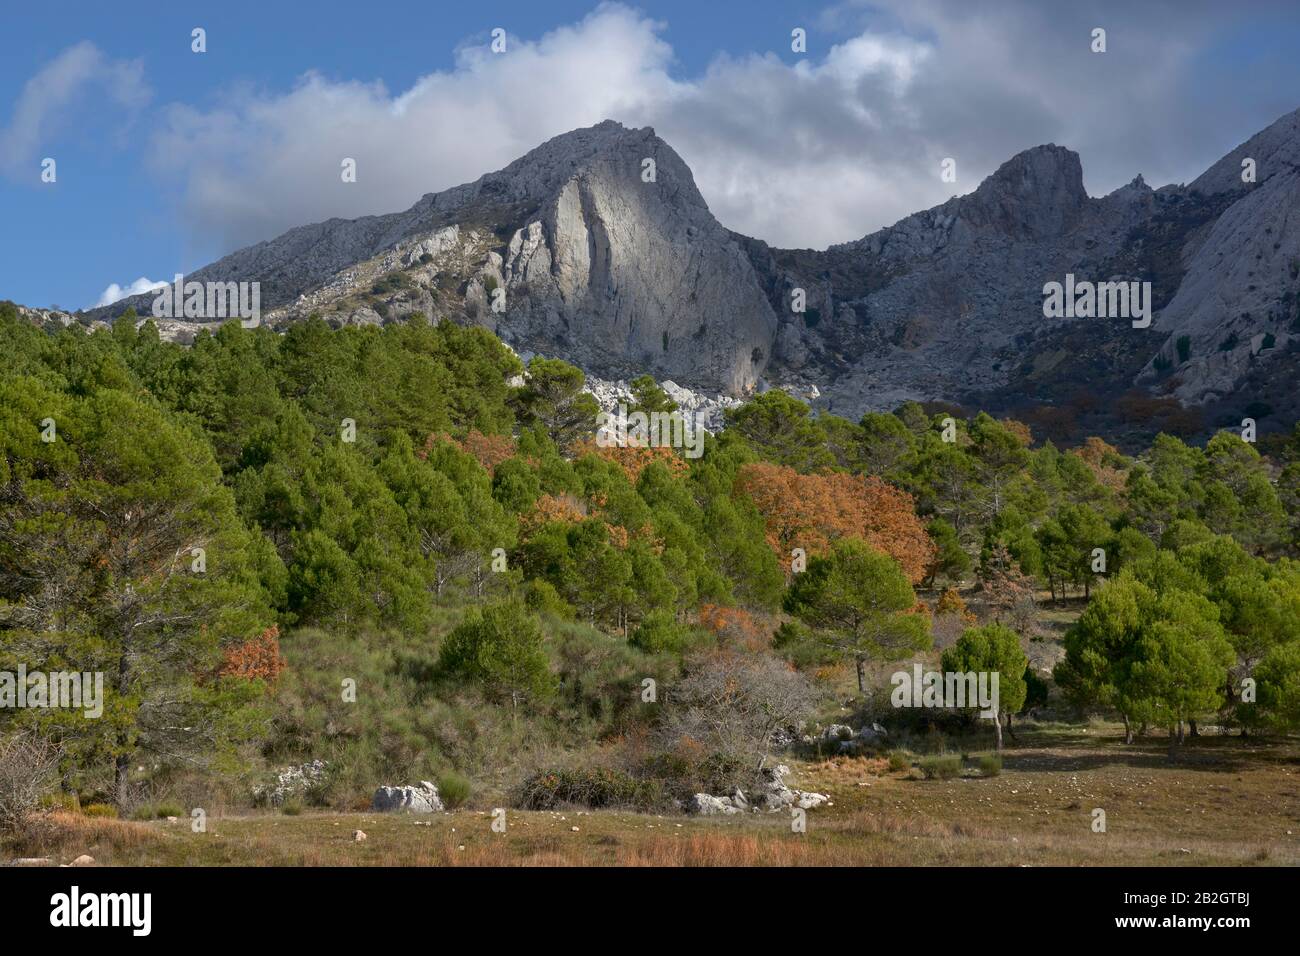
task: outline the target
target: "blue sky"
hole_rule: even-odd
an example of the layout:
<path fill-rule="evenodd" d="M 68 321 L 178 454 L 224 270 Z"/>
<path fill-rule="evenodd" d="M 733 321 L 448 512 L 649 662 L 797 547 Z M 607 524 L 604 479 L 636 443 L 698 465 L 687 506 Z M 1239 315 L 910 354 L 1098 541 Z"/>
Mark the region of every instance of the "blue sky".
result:
<path fill-rule="evenodd" d="M 703 194 L 723 224 L 782 245 L 818 245 L 849 240 L 970 188 L 1016 151 L 1051 140 L 1080 151 L 1089 192 L 1100 195 L 1141 173 L 1154 185 L 1191 179 L 1219 156 L 1300 103 L 1300 13 L 1292 3 L 1109 2 L 1057 5 L 1020 0 L 983 4 L 944 0 L 820 3 L 787 2 L 515 3 L 229 3 L 82 3 L 5 10 L 6 55 L 0 66 L 0 298 L 73 309 L 96 304 L 108 286 L 194 269 L 234 248 L 328 216 L 389 212 L 506 163 L 550 136 L 607 118 L 654 127 L 690 164 Z M 339 156 L 358 157 L 358 189 L 338 187 Z M 958 185 L 940 183 L 936 164 L 949 155 L 958 161 Z M 499 25 L 510 35 L 505 55 L 488 53 L 489 33 Z M 1108 51 L 1098 56 L 1087 48 L 1093 26 L 1108 29 Z M 789 49 L 793 27 L 808 30 L 807 54 Z M 208 53 L 191 53 L 191 29 L 207 30 Z M 57 161 L 57 183 L 39 181 L 44 157 Z"/>

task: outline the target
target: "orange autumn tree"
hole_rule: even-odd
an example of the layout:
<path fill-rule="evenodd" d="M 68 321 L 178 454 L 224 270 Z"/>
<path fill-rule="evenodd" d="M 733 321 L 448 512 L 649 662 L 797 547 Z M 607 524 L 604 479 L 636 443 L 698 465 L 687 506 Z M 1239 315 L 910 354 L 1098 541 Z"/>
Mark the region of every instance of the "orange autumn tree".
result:
<path fill-rule="evenodd" d="M 1123 459 L 1118 449 L 1096 436 L 1088 437 L 1083 446 L 1067 453 L 1076 455 L 1087 464 L 1100 484 L 1110 490 L 1116 492 L 1122 492 L 1126 486 L 1127 474 L 1120 466 Z"/>
<path fill-rule="evenodd" d="M 924 579 L 937 549 L 915 512 L 913 497 L 878 478 L 840 473 L 802 474 L 787 466 L 762 462 L 745 465 L 737 476 L 736 490 L 750 498 L 765 520 L 768 543 L 787 567 L 793 549 L 802 548 L 809 557 L 826 553 L 832 543 L 843 538 L 861 538 L 877 550 L 896 559 L 913 585 Z"/>
<path fill-rule="evenodd" d="M 941 595 L 936 605 L 934 613 L 939 616 L 946 615 L 953 615 L 970 624 L 976 623 L 977 618 L 969 609 L 956 587 L 949 587 Z"/>
<path fill-rule="evenodd" d="M 580 498 L 566 493 L 556 495 L 543 494 L 537 499 L 532 510 L 521 517 L 520 522 L 521 537 L 526 538 L 544 525 L 553 522 L 572 524 L 584 520 L 588 515 L 587 505 Z"/>
<path fill-rule="evenodd" d="M 460 450 L 474 458 L 490 475 L 494 474 L 495 468 L 504 461 L 514 456 L 516 448 L 514 439 L 510 436 L 490 435 L 471 429 L 463 439 L 458 440 L 445 433 L 433 433 L 427 436 L 423 448 L 416 452 L 418 458 L 426 459 L 436 444 L 443 442 L 450 442 Z"/>
<path fill-rule="evenodd" d="M 652 463 L 658 461 L 666 465 L 675 479 L 684 476 L 689 470 L 689 463 L 671 447 L 627 444 L 602 446 L 590 438 L 575 445 L 574 450 L 577 456 L 592 455 L 615 464 L 621 468 L 630 483 L 635 485 L 642 471 Z"/>
<path fill-rule="evenodd" d="M 221 677 L 229 676 L 247 680 L 262 680 L 273 684 L 285 668 L 286 662 L 281 654 L 278 640 L 279 634 L 278 627 L 273 625 L 256 637 L 242 643 L 225 649 L 223 662 L 218 672 Z"/>
<path fill-rule="evenodd" d="M 770 645 L 771 627 L 761 625 L 752 612 L 740 607 L 731 607 L 710 603 L 700 605 L 697 616 L 699 623 L 716 637 L 722 646 L 739 646 L 752 651 L 764 650 Z"/>

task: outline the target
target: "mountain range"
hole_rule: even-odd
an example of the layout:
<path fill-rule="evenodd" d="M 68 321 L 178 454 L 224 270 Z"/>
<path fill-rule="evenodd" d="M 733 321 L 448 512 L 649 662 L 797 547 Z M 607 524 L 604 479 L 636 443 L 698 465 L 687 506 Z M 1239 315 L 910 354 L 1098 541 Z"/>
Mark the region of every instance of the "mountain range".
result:
<path fill-rule="evenodd" d="M 465 185 L 426 195 L 405 212 L 307 225 L 233 253 L 185 277 L 189 281 L 260 282 L 263 320 L 275 328 L 317 313 L 334 325 L 394 322 L 413 313 L 487 326 L 518 350 L 566 358 L 596 377 L 619 379 L 647 373 L 705 392 L 741 396 L 776 385 L 843 416 L 893 408 L 908 400 L 973 406 L 1017 414 L 1051 434 L 1098 422 L 1116 429 L 1195 431 L 1255 415 L 1263 428 L 1300 419 L 1294 387 L 1300 332 L 1300 109 L 1236 147 L 1191 183 L 1150 188 L 1141 177 L 1102 197 L 1086 194 L 1079 155 L 1059 145 L 1037 146 L 1012 157 L 974 190 L 851 242 L 821 250 L 779 249 L 727 229 L 713 217 L 686 164 L 654 131 L 607 121 L 555 137 L 504 168 Z M 1149 282 L 1154 316 L 1146 329 L 1125 318 L 1044 318 L 1044 285 L 1069 276 L 1081 282 Z M 154 297 L 148 294 L 78 314 L 83 322 L 109 321 L 131 307 L 147 317 Z M 196 322 L 159 322 L 170 337 L 193 336 Z"/>

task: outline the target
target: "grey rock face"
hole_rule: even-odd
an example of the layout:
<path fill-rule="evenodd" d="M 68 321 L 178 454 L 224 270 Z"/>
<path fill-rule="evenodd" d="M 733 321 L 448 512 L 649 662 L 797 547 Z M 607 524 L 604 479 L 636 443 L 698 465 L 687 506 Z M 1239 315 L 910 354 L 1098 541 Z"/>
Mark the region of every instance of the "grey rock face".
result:
<path fill-rule="evenodd" d="M 316 223 L 236 252 L 185 278 L 196 281 L 261 281 L 261 301 L 274 323 L 304 317 L 314 311 L 335 312 L 337 324 L 375 324 L 385 316 L 347 297 L 366 298 L 370 281 L 394 269 L 424 268 L 415 283 L 431 295 L 400 295 L 398 312 L 419 311 L 484 323 L 512 344 L 563 357 L 599 374 L 630 377 L 645 371 L 734 395 L 753 388 L 769 359 L 777 320 L 742 249 L 711 215 L 684 161 L 649 129 L 630 129 L 608 121 L 552 139 L 502 170 L 465 185 L 424 197 L 405 213 Z M 95 319 L 120 314 L 130 304 L 147 316 L 153 296 L 139 296 L 90 313 Z M 493 308 L 495 291 L 504 291 L 500 312 Z M 653 180 L 648 182 L 647 160 L 653 161 Z"/>
<path fill-rule="evenodd" d="M 696 793 L 691 799 L 688 805 L 688 811 L 695 814 L 704 815 L 733 815 L 743 812 L 741 808 L 734 805 L 731 797 L 718 797 L 703 793 Z"/>
<path fill-rule="evenodd" d="M 650 129 L 629 129 L 610 121 L 553 138 L 506 167 L 468 184 L 425 196 L 403 213 L 311 224 L 236 252 L 186 278 L 202 281 L 259 281 L 267 323 L 276 327 L 318 313 L 334 325 L 380 324 L 415 314 L 487 326 L 517 348 L 565 358 L 607 383 L 649 373 L 705 396 L 739 397 L 772 385 L 814 398 L 819 406 L 849 417 L 913 400 L 956 400 L 1008 388 L 1030 397 L 1044 382 L 1075 378 L 1083 386 L 1120 392 L 1135 384 L 1189 403 L 1215 402 L 1291 347 L 1300 329 L 1300 218 L 1290 214 L 1300 199 L 1300 114 L 1297 110 L 1235 149 L 1189 185 L 1151 189 L 1141 178 L 1101 198 L 1086 195 L 1079 156 L 1060 145 L 1037 146 L 1011 158 L 974 190 L 857 240 L 823 250 L 782 250 L 728 231 L 714 220 L 682 159 Z M 1043 285 L 1071 274 L 1088 282 L 1152 280 L 1156 314 L 1150 329 L 1131 329 L 1124 319 L 1044 319 Z M 153 299 L 148 294 L 79 316 L 90 324 L 119 315 L 129 304 L 146 316 Z M 1062 340 L 1079 329 L 1083 343 L 1099 343 L 1092 367 Z M 187 341 L 202 324 L 172 320 L 163 333 Z M 805 291 L 805 311 L 792 309 L 794 289 Z M 1254 162 L 1255 182 L 1241 180 L 1245 160 Z M 32 321 L 67 322 L 48 313 Z"/>
<path fill-rule="evenodd" d="M 436 785 L 428 781 L 422 781 L 419 786 L 383 786 L 377 789 L 372 799 L 372 809 L 381 812 L 397 812 L 426 813 L 441 812 L 445 809 Z"/>
<path fill-rule="evenodd" d="M 287 767 L 277 771 L 273 779 L 265 785 L 255 786 L 252 791 L 254 799 L 265 800 L 272 806 L 281 806 L 289 798 L 302 796 L 313 787 L 323 783 L 328 773 L 328 762 L 319 759 L 299 765 Z"/>
<path fill-rule="evenodd" d="M 819 807 L 829 802 L 829 797 L 824 794 L 790 788 L 784 780 L 792 771 L 784 764 L 764 769 L 759 791 L 751 798 L 738 788 L 729 796 L 718 797 L 704 793 L 695 794 L 687 805 L 688 812 L 701 815 L 732 815 L 747 812 L 777 812 L 795 807 L 806 810 Z"/>

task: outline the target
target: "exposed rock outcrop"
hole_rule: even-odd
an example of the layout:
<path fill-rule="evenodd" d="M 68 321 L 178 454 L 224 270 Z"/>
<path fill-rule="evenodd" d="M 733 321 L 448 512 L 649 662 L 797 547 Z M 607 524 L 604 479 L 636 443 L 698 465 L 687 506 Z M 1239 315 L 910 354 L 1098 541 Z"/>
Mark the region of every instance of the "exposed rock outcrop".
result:
<path fill-rule="evenodd" d="M 650 129 L 629 129 L 610 121 L 553 138 L 506 167 L 468 184 L 425 196 L 403 213 L 311 224 L 236 252 L 186 278 L 201 281 L 259 281 L 266 322 L 276 327 L 318 313 L 335 325 L 394 322 L 414 313 L 485 325 L 518 348 L 564 358 L 611 384 L 647 372 L 703 395 L 738 397 L 777 384 L 847 417 L 913 400 L 958 400 L 999 394 L 1041 401 L 1074 387 L 1121 392 L 1135 384 L 1188 403 L 1216 403 L 1277 361 L 1300 337 L 1300 218 L 1290 214 L 1300 200 L 1300 114 L 1297 110 L 1235 149 L 1190 184 L 1151 189 L 1141 177 L 1103 197 L 1086 195 L 1079 156 L 1058 144 L 1035 147 L 1013 156 L 974 190 L 859 239 L 821 251 L 777 249 L 724 229 L 711 215 L 684 161 Z M 1071 274 L 1086 281 L 1150 281 L 1156 321 L 1135 329 L 1125 318 L 1044 319 L 1043 285 Z M 147 316 L 153 297 L 145 294 L 77 317 L 91 323 L 118 316 L 129 304 Z M 169 319 L 164 334 L 184 340 L 202 325 Z M 32 321 L 65 323 L 64 314 L 46 314 Z M 795 290 L 802 290 L 805 309 L 795 312 Z"/>
<path fill-rule="evenodd" d="M 788 786 L 786 779 L 791 772 L 789 767 L 782 764 L 762 770 L 762 783 L 751 799 L 739 787 L 729 796 L 715 796 L 705 793 L 696 793 L 687 804 L 688 812 L 700 815 L 733 815 L 748 812 L 774 812 L 795 808 L 806 810 L 816 808 L 830 802 L 826 794 L 797 790 Z"/>
<path fill-rule="evenodd" d="M 419 786 L 382 786 L 377 789 L 372 799 L 372 809 L 379 812 L 398 812 L 427 813 L 442 812 L 444 808 L 437 786 L 429 781 L 422 781 Z"/>

